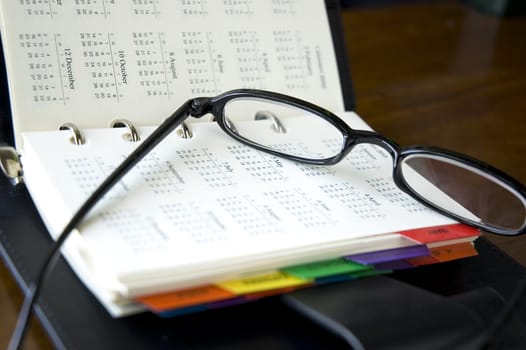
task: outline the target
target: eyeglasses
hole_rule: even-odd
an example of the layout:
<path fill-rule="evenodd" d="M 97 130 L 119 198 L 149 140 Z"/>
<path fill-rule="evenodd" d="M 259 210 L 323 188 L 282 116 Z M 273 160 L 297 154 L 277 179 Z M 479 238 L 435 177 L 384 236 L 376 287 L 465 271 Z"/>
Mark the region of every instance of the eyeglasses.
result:
<path fill-rule="evenodd" d="M 158 144 L 189 117 L 200 118 L 210 113 L 224 132 L 242 143 L 273 155 L 294 161 L 316 165 L 333 165 L 343 160 L 358 144 L 372 144 L 384 149 L 392 158 L 394 183 L 402 190 L 420 202 L 445 215 L 464 223 L 496 234 L 509 235 L 526 233 L 526 188 L 520 183 L 501 171 L 480 161 L 461 154 L 439 148 L 423 146 L 401 147 L 384 136 L 371 131 L 353 129 L 333 113 L 303 100 L 273 92 L 247 89 L 228 91 L 213 98 L 203 97 L 191 99 L 185 103 L 170 116 L 121 163 L 84 203 L 59 235 L 36 280 L 28 290 L 9 348 L 18 348 L 24 335 L 33 305 L 38 296 L 43 281 L 52 268 L 59 254 L 60 248 L 71 232 L 102 197 L 107 192 L 131 169 Z"/>
<path fill-rule="evenodd" d="M 434 147 L 421 146 L 401 147 L 387 138 L 372 131 L 354 130 L 333 113 L 301 100 L 272 92 L 252 90 L 234 90 L 213 98 L 198 99 L 192 100 L 189 114 L 199 117 L 211 112 L 219 125 L 227 134 L 245 144 L 280 157 L 299 162 L 320 165 L 331 165 L 340 162 L 359 144 L 371 144 L 381 147 L 391 155 L 393 162 L 393 180 L 399 188 L 417 200 L 443 214 L 464 223 L 496 234 L 513 235 L 526 232 L 526 188 L 517 181 L 495 168 L 480 161 L 458 153 Z"/>

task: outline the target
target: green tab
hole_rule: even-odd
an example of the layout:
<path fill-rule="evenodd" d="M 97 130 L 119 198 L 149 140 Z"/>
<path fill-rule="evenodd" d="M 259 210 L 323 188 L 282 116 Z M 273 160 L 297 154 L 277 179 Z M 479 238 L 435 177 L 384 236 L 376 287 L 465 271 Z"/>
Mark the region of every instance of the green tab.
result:
<path fill-rule="evenodd" d="M 390 270 L 379 270 L 369 269 L 371 270 L 360 271 L 351 274 L 352 278 L 357 278 L 368 277 L 378 275 L 387 274 L 393 272 Z"/>
<path fill-rule="evenodd" d="M 371 267 L 356 263 L 342 258 L 337 259 L 328 260 L 305 264 L 286 267 L 281 269 L 280 270 L 288 274 L 305 279 L 312 279 L 339 274 L 354 273 L 371 269 Z"/>

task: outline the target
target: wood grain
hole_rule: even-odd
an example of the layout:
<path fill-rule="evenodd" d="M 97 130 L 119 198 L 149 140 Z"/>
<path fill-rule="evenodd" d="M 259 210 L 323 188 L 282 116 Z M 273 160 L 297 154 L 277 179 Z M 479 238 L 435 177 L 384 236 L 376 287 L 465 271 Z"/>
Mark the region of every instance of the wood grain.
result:
<path fill-rule="evenodd" d="M 485 161 L 505 171 L 520 181 L 526 184 L 526 40 L 526 17 L 494 17 L 479 13 L 463 4 L 455 2 L 440 2 L 343 11 L 343 20 L 356 94 L 358 113 L 377 131 L 395 140 L 402 145 L 425 144 L 443 147 L 462 152 Z M 487 234 L 487 237 L 515 259 L 526 267 L 526 236 L 506 237 Z"/>

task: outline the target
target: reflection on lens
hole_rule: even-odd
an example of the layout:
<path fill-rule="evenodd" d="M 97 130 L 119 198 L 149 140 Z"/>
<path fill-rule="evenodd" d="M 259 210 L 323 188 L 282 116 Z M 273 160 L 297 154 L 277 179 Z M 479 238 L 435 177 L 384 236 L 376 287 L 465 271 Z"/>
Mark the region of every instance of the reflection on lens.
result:
<path fill-rule="evenodd" d="M 402 161 L 401 168 L 402 176 L 408 185 L 416 194 L 432 204 L 459 217 L 494 228 L 500 231 L 515 231 L 524 227 L 526 220 L 526 204 L 520 196 L 510 187 L 494 176 L 477 168 L 440 155 L 417 154 L 408 156 Z"/>
<path fill-rule="evenodd" d="M 261 99 L 238 98 L 228 102 L 224 109 L 225 124 L 233 132 L 243 138 L 262 147 L 285 154 L 306 159 L 325 159 L 330 158 L 340 153 L 343 147 L 343 136 L 340 130 L 321 117 L 308 111 L 288 105 L 280 104 L 273 101 Z"/>

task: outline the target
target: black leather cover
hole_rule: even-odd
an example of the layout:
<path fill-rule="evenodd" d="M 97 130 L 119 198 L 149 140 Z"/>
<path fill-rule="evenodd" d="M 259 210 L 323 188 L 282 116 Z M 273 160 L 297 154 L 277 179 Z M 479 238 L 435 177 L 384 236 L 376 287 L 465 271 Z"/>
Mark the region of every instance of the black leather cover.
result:
<path fill-rule="evenodd" d="M 494 337 L 489 335 L 492 323 L 504 306 L 504 302 L 500 295 L 492 288 L 480 288 L 450 297 L 446 297 L 411 285 L 389 277 L 377 276 L 341 285 L 320 286 L 314 289 L 304 289 L 282 297 L 285 302 L 299 312 L 346 341 L 350 347 L 381 350 L 458 349 L 468 350 L 482 349 L 488 338 L 496 348 L 522 349 L 526 343 L 526 327 L 515 314 Z"/>

